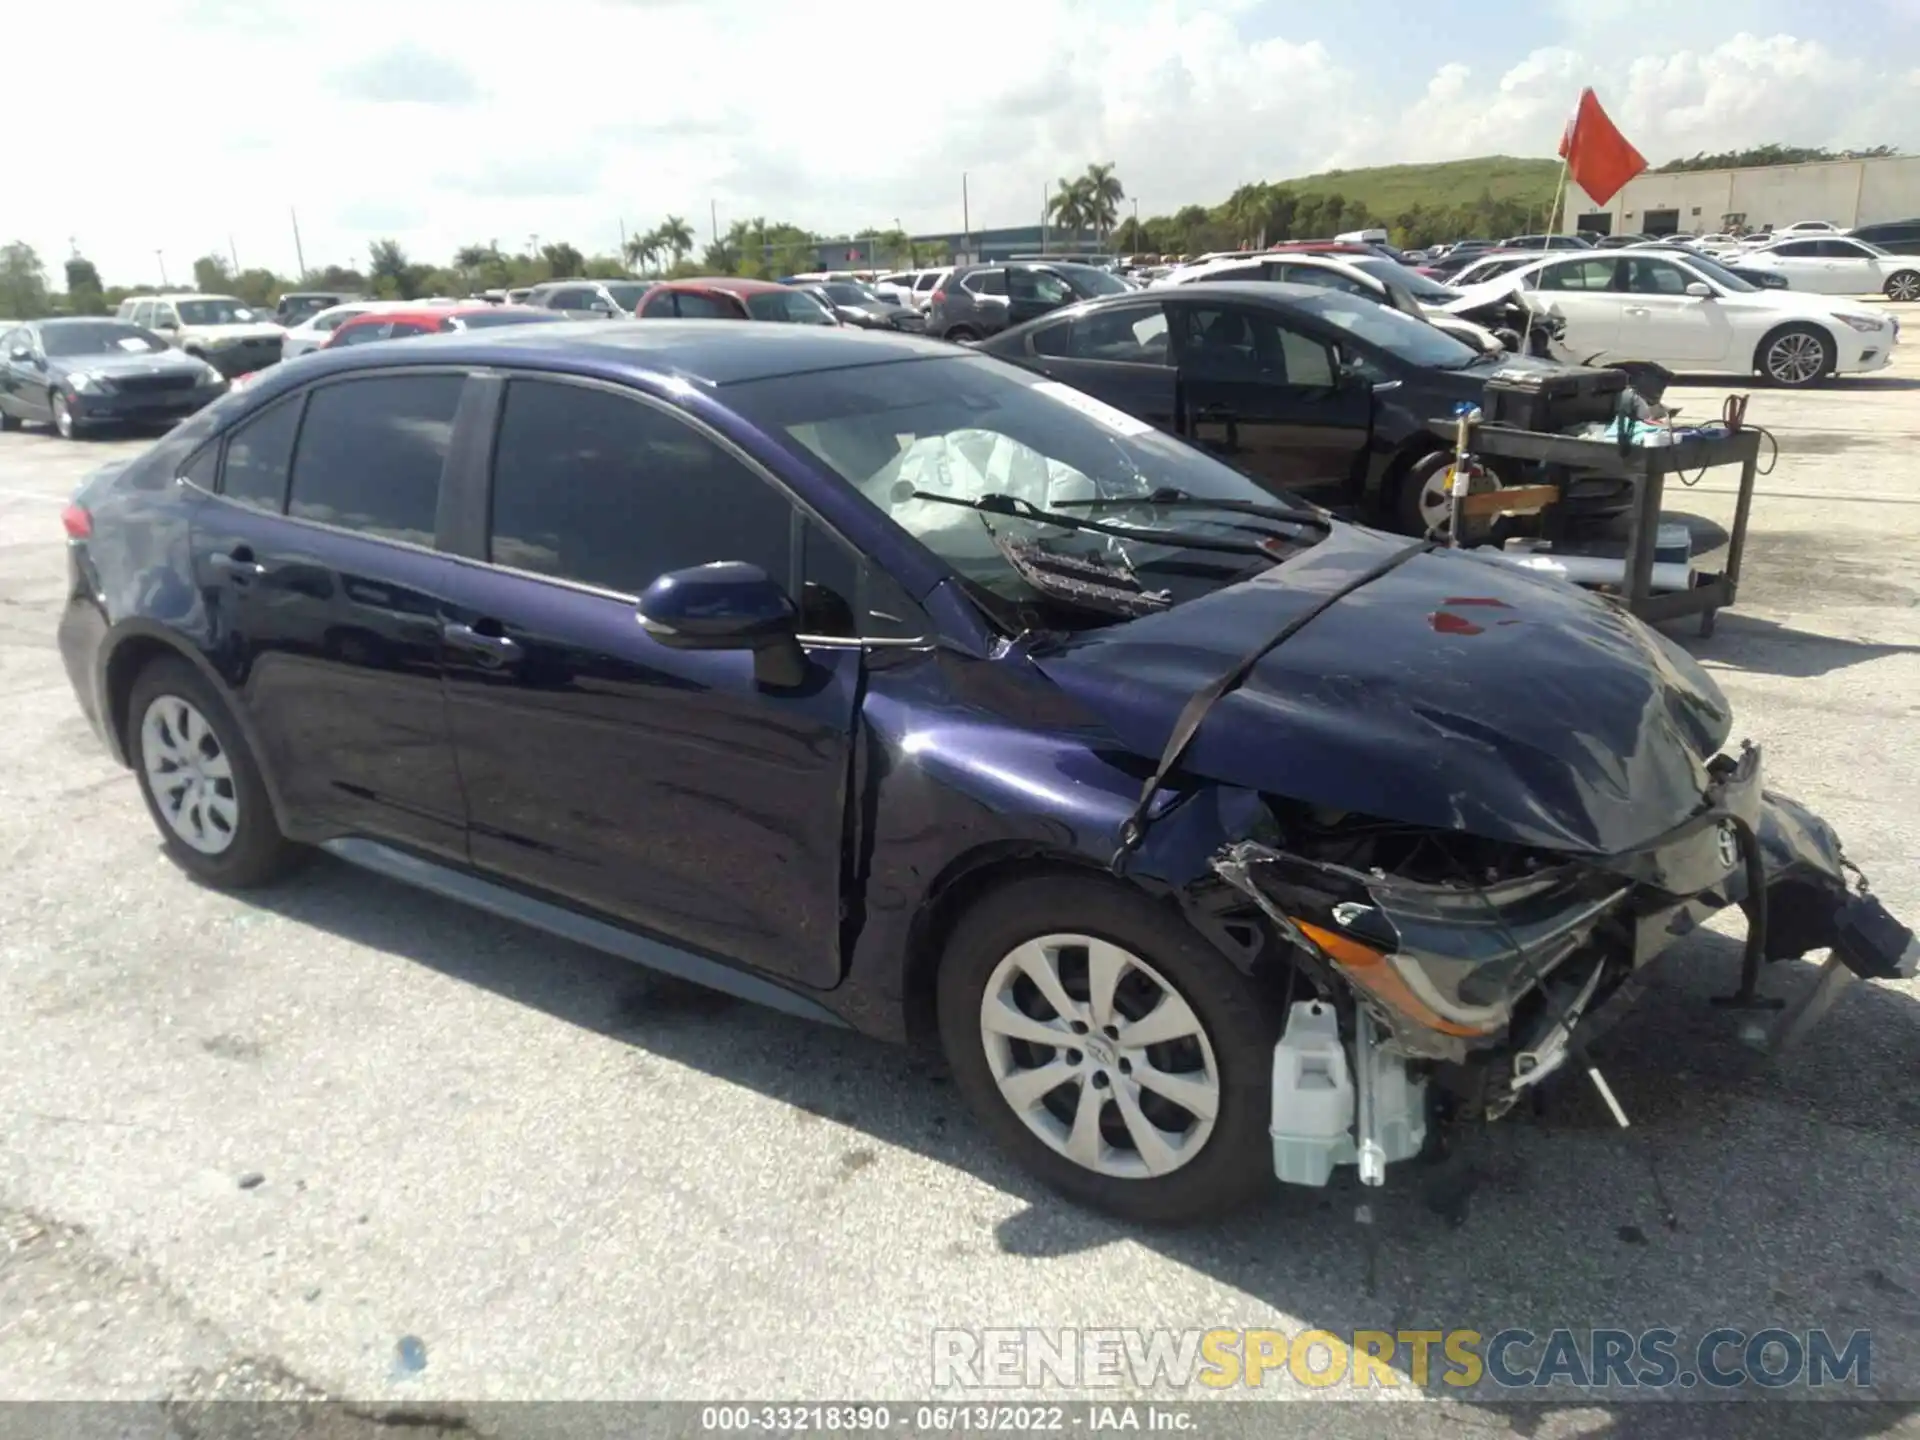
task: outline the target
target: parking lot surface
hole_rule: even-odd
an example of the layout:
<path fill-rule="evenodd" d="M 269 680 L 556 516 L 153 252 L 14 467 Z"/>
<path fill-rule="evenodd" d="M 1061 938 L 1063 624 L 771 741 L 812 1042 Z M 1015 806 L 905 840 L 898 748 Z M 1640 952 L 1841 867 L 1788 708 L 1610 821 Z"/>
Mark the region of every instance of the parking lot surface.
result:
<path fill-rule="evenodd" d="M 313 1393 L 387 1403 L 562 1397 L 925 1398 L 936 1327 L 1530 1328 L 1871 1330 L 1873 1394 L 1920 1405 L 1920 1221 L 1912 1207 L 1920 1124 L 1920 996 L 1914 985 L 1855 985 L 1802 1050 L 1776 1062 L 1740 1043 L 1740 1018 L 1708 1005 L 1738 971 L 1738 928 L 1697 936 L 1598 1053 L 1635 1131 L 1624 1136 L 1577 1080 L 1487 1137 L 1484 1180 L 1457 1227 L 1390 1182 L 1368 1232 L 1351 1220 L 1355 1188 L 1290 1192 L 1217 1227 L 1169 1234 L 1124 1228 L 1056 1201 L 990 1152 L 931 1059 L 726 1001 L 322 859 L 287 884 L 242 900 L 199 889 L 164 860 L 131 778 L 102 753 L 73 700 L 52 637 L 66 581 L 58 510 L 88 468 L 148 441 L 63 442 L 34 430 L 0 437 L 0 689 L 8 722 L 0 778 L 0 1396 L 53 1398 Z M 1889 371 L 1802 394 L 1756 389 L 1748 419 L 1779 437 L 1779 465 L 1759 483 L 1741 600 L 1706 641 L 1686 622 L 1670 631 L 1707 663 L 1766 752 L 1770 784 L 1826 814 L 1896 914 L 1920 918 L 1920 350 Z M 1524 1425 L 1429 1385 L 1447 1407 L 1392 1407 L 1368 1433 Z M 1707 538 L 1731 522 L 1733 472 L 1714 472 L 1667 500 Z M 1907 1405 L 1805 1419 L 1850 1435 L 1912 1429 Z M 1729 386 L 1681 386 L 1683 418 L 1712 419 Z M 1804 963 L 1768 972 L 1775 994 L 1807 982 Z M 1581 1400 L 1598 1425 L 1634 1400 Z"/>

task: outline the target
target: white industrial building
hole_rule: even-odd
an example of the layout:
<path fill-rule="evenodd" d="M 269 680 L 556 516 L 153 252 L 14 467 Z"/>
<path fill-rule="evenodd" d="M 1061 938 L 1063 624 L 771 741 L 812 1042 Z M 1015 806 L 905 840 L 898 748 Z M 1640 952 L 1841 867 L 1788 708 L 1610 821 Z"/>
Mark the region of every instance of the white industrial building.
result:
<path fill-rule="evenodd" d="M 1920 157 L 1892 157 L 1738 169 L 1645 173 L 1633 179 L 1605 206 L 1598 205 L 1569 180 L 1561 214 L 1560 231 L 1594 230 L 1605 233 L 1704 234 L 1736 228 L 1749 232 L 1780 228 L 1799 221 L 1823 220 L 1844 227 L 1920 217 Z"/>

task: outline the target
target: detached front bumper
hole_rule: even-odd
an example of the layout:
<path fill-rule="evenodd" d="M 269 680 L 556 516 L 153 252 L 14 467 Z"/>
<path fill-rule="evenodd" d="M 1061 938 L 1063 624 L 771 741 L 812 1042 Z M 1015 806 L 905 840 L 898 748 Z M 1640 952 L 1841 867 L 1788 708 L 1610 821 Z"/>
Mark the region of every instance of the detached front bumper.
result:
<path fill-rule="evenodd" d="M 1560 1066 L 1578 1046 L 1584 1024 L 1610 1000 L 1631 1001 L 1633 976 L 1717 911 L 1738 904 L 1748 914 L 1748 951 L 1738 1003 L 1752 1003 L 1761 963 L 1831 950 L 1820 984 L 1830 992 L 1850 978 L 1908 979 L 1920 964 L 1920 943 L 1858 883 L 1831 826 L 1798 803 L 1762 789 L 1759 751 L 1749 748 L 1738 760 L 1722 757 L 1700 811 L 1685 824 L 1628 853 L 1537 864 L 1529 873 L 1478 883 L 1469 876 L 1442 885 L 1326 863 L 1259 841 L 1241 841 L 1214 858 L 1214 872 L 1251 900 L 1293 947 L 1326 1006 L 1338 1015 L 1356 1117 L 1364 1108 L 1363 1077 L 1377 1097 L 1439 1077 L 1453 1091 L 1473 1093 L 1491 1117 Z M 1324 1041 L 1326 1014 L 1291 1019 L 1275 1068 L 1276 1167 L 1302 1173 L 1298 1150 L 1283 1161 L 1278 1144 L 1318 1133 L 1295 1122 L 1306 1110 L 1324 1116 L 1326 1101 L 1302 1101 L 1285 1078 L 1298 1072 L 1295 1020 Z M 1366 1128 L 1358 1118 L 1325 1153 L 1338 1163 L 1367 1157 Z M 1833 997 L 1814 992 L 1780 1027 L 1796 1039 Z"/>

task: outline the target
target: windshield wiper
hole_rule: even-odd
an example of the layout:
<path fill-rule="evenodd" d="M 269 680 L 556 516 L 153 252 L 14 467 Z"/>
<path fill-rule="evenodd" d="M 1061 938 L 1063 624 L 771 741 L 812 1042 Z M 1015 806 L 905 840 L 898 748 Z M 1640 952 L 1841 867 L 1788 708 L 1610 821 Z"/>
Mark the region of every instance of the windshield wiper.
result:
<path fill-rule="evenodd" d="M 1062 508 L 1084 509 L 1147 506 L 1163 508 L 1209 509 L 1238 514 L 1244 514 L 1287 524 L 1308 525 L 1323 529 L 1331 529 L 1332 517 L 1328 512 L 1303 506 L 1272 505 L 1258 502 L 1197 497 L 1174 487 L 1161 487 L 1144 496 L 1069 499 L 1056 502 Z"/>
<path fill-rule="evenodd" d="M 983 514 L 999 515 L 1058 526 L 1065 529 L 1103 534 L 1116 538 L 1166 546 L 1276 558 L 1264 544 L 1191 535 L 1180 532 L 1141 529 L 1111 525 L 1095 520 L 1042 509 L 1019 497 L 1002 492 L 990 492 L 975 498 L 958 497 L 915 489 L 910 498 L 967 508 Z"/>

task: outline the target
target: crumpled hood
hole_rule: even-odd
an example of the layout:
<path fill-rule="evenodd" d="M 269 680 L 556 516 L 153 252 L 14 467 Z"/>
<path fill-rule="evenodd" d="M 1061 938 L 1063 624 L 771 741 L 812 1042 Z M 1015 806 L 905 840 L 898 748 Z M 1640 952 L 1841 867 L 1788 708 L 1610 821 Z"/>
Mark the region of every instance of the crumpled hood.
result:
<path fill-rule="evenodd" d="M 1705 764 L 1725 743 L 1732 717 L 1717 684 L 1684 652 L 1607 601 L 1561 581 L 1536 577 L 1460 550 L 1422 554 L 1338 602 L 1261 660 L 1246 680 L 1212 707 L 1186 757 L 1184 772 L 1345 811 L 1581 854 L 1613 854 L 1645 842 L 1696 814 L 1708 781 Z M 1073 637 L 1033 658 L 1043 672 L 1102 719 L 1129 749 L 1157 759 L 1188 699 L 1332 591 L 1406 543 L 1402 538 L 1337 523 L 1323 543 L 1252 580 L 1153 615 Z"/>

